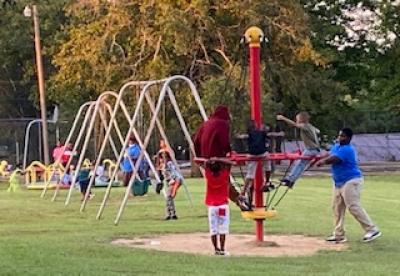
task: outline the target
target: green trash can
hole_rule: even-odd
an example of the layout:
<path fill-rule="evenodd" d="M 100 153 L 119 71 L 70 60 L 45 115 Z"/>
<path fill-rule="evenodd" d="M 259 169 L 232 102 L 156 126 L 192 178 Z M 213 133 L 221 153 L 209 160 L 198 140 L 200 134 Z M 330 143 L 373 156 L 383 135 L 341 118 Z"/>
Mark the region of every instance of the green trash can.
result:
<path fill-rule="evenodd" d="M 151 184 L 150 179 L 148 179 L 141 181 L 137 179 L 136 179 L 133 184 L 132 187 L 132 191 L 133 195 L 138 196 L 142 196 L 146 194 L 147 194 L 149 185 Z"/>

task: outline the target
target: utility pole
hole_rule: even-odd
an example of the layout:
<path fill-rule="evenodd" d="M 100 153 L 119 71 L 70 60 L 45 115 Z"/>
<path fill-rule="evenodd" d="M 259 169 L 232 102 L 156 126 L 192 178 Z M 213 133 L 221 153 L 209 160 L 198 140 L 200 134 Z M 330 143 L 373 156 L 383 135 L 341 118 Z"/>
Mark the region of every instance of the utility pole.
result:
<path fill-rule="evenodd" d="M 38 80 L 39 91 L 40 109 L 41 113 L 42 133 L 43 146 L 44 160 L 45 165 L 50 165 L 49 155 L 48 132 L 47 116 L 45 94 L 45 89 L 43 67 L 41 49 L 40 35 L 39 20 L 38 13 L 36 5 L 32 5 L 32 9 L 27 5 L 24 10 L 24 15 L 27 17 L 33 17 L 34 28 L 35 48 L 36 60 Z"/>

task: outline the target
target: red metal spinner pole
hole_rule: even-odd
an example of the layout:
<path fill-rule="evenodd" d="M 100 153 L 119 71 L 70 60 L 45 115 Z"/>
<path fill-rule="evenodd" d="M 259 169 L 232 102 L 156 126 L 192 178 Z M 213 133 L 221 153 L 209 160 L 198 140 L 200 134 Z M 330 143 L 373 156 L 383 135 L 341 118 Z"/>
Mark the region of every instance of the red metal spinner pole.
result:
<path fill-rule="evenodd" d="M 262 123 L 261 112 L 261 93 L 260 70 L 260 41 L 264 36 L 263 32 L 259 28 L 255 27 L 252 27 L 247 30 L 245 35 L 246 39 L 249 43 L 250 59 L 250 88 L 251 110 L 251 118 L 255 121 L 257 128 L 260 128 Z M 262 190 L 263 180 L 262 165 L 262 161 L 258 161 L 254 183 L 254 190 L 255 208 L 263 208 L 263 195 Z M 256 237 L 257 241 L 263 241 L 264 239 L 263 219 L 256 219 Z"/>

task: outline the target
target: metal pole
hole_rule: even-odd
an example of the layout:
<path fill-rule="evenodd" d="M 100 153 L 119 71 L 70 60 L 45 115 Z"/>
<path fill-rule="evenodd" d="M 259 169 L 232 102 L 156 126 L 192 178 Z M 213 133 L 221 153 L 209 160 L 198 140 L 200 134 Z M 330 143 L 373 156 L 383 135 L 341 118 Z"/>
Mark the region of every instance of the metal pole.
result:
<path fill-rule="evenodd" d="M 257 128 L 260 128 L 262 123 L 261 114 L 261 93 L 260 70 L 260 41 L 264 40 L 264 35 L 261 29 L 257 27 L 251 27 L 246 30 L 245 36 L 246 40 L 249 44 L 250 52 L 250 88 L 251 110 L 251 117 L 255 122 Z M 258 161 L 255 178 L 254 185 L 254 190 L 255 208 L 263 208 L 263 198 L 262 187 L 263 183 L 262 166 L 262 161 Z M 264 239 L 263 219 L 256 219 L 256 223 L 255 227 L 256 237 L 257 241 L 263 241 Z"/>
<path fill-rule="evenodd" d="M 20 162 L 20 152 L 19 143 L 20 142 L 16 141 L 16 164 L 18 165 Z"/>
<path fill-rule="evenodd" d="M 42 148 L 42 130 L 40 122 L 39 121 L 38 128 L 38 161 L 42 162 L 43 161 Z"/>
<path fill-rule="evenodd" d="M 59 140 L 60 142 L 60 129 L 58 123 L 56 123 L 56 144 Z"/>
<path fill-rule="evenodd" d="M 67 139 L 66 139 L 64 144 L 67 145 L 69 144 L 71 140 L 83 111 L 87 106 L 88 108 L 86 112 L 90 112 L 89 111 L 93 102 L 86 102 L 80 107 L 68 135 Z M 72 154 L 69 158 L 67 163 L 65 169 L 64 173 L 60 174 L 60 181 L 64 176 L 66 172 L 66 171 L 69 167 L 73 158 Z M 59 189 L 59 185 L 57 185 L 52 198 L 51 201 L 55 201 L 58 195 Z M 46 185 L 42 193 L 41 197 L 44 197 L 48 187 Z M 61 155 L 60 155 L 55 163 L 60 162 L 61 160 Z M 79 142 L 75 142 L 74 144 L 74 148 L 78 148 L 76 144 L 79 144 Z M 85 117 L 86 119 L 86 115 L 85 113 Z M 80 135 L 78 135 L 79 139 Z M 75 151 L 74 149 L 73 152 Z"/>
<path fill-rule="evenodd" d="M 39 122 L 41 120 L 34 120 L 30 122 L 29 123 L 26 128 L 25 132 L 24 147 L 23 167 L 22 169 L 25 170 L 27 163 L 27 159 L 29 146 L 30 130 L 32 126 L 35 122 Z"/>
<path fill-rule="evenodd" d="M 34 30 L 35 36 L 35 48 L 37 68 L 38 79 L 39 91 L 40 104 L 42 125 L 43 146 L 44 160 L 44 164 L 47 165 L 50 163 L 49 156 L 48 131 L 47 122 L 45 94 L 45 89 L 43 68 L 42 59 L 40 39 L 39 19 L 38 15 L 37 6 L 33 4 L 32 8 L 33 12 Z"/>

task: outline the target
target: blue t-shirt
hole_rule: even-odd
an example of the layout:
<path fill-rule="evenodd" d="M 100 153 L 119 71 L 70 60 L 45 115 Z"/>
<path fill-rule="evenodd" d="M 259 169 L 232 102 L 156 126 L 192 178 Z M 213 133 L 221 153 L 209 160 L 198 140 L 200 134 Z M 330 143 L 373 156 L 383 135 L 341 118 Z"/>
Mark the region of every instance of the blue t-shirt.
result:
<path fill-rule="evenodd" d="M 330 154 L 340 159 L 342 161 L 332 164 L 332 169 L 331 169 L 336 187 L 340 188 L 348 181 L 352 179 L 362 177 L 362 173 L 358 166 L 357 161 L 357 155 L 354 147 L 350 144 L 345 145 L 341 145 L 338 143 L 331 148 Z"/>
<path fill-rule="evenodd" d="M 140 154 L 140 146 L 137 144 L 133 144 L 128 147 L 127 152 L 129 157 L 125 157 L 122 162 L 121 165 L 121 169 L 125 172 L 132 172 L 133 170 L 133 169 L 128 158 L 130 158 L 132 161 L 133 164 L 137 158 L 138 160 L 138 158 Z"/>
<path fill-rule="evenodd" d="M 127 152 L 128 150 L 128 154 L 131 159 L 138 159 L 138 158 L 140 154 L 140 146 L 137 144 L 133 144 L 129 146 Z"/>
<path fill-rule="evenodd" d="M 124 158 L 121 163 L 120 166 L 122 171 L 126 173 L 134 171 L 133 170 L 131 164 L 130 165 L 129 157 L 124 157 Z"/>

